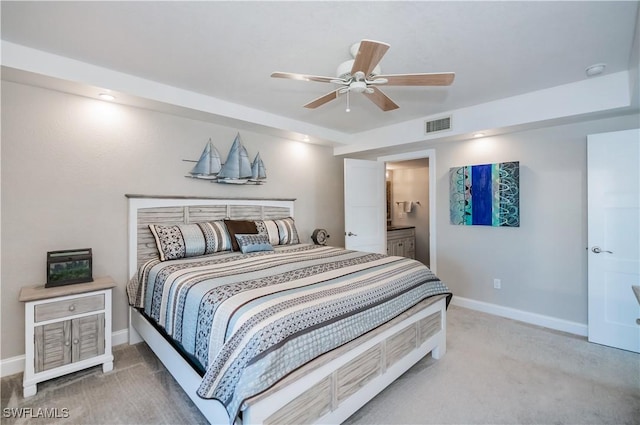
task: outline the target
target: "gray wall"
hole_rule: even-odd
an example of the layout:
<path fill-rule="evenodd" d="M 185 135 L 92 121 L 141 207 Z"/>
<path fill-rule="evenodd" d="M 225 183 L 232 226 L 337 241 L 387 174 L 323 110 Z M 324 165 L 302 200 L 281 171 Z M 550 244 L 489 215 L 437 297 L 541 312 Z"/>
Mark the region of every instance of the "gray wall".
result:
<path fill-rule="evenodd" d="M 458 296 L 583 324 L 587 324 L 587 202 L 586 135 L 591 134 L 639 127 L 638 115 L 519 132 L 502 136 L 433 145 L 436 150 L 437 172 L 437 273 Z M 458 226 L 449 224 L 449 192 L 448 171 L 451 167 L 499 162 L 520 161 L 520 228 L 496 228 L 488 226 Z M 502 290 L 493 289 L 493 278 L 502 279 Z"/>
<path fill-rule="evenodd" d="M 586 325 L 587 321 L 587 176 L 586 147 L 587 135 L 640 127 L 640 114 L 588 121 L 580 123 L 553 126 L 492 137 L 453 142 L 428 142 L 412 144 L 410 148 L 397 147 L 396 152 L 384 151 L 384 156 L 394 153 L 416 152 L 432 149 L 436 151 L 435 160 L 429 164 L 436 169 L 436 234 L 437 274 L 449 287 L 456 296 Z M 502 162 L 520 161 L 520 228 L 496 228 L 488 226 L 461 226 L 449 224 L 449 185 L 448 174 L 451 167 Z M 357 158 L 376 159 L 377 155 L 373 152 L 357 154 Z M 493 278 L 501 279 L 502 289 L 493 289 Z"/>
<path fill-rule="evenodd" d="M 20 287 L 45 284 L 46 251 L 92 247 L 94 276 L 111 275 L 117 282 L 113 304 L 113 331 L 119 331 L 127 327 L 127 306 L 124 289 L 127 279 L 127 210 L 126 193 L 212 196 L 219 197 L 296 197 L 296 222 L 303 241 L 309 241 L 314 227 L 325 227 L 331 235 L 330 244 L 343 245 L 343 181 L 342 160 L 334 157 L 330 148 L 300 143 L 242 131 L 241 137 L 251 157 L 259 151 L 267 167 L 268 182 L 261 186 L 236 186 L 215 184 L 183 177 L 192 166 L 181 159 L 197 159 L 210 136 L 224 158 L 238 130 L 207 123 L 14 83 L 2 81 L 1 210 L 1 359 L 24 354 L 24 309 L 18 298 Z"/>

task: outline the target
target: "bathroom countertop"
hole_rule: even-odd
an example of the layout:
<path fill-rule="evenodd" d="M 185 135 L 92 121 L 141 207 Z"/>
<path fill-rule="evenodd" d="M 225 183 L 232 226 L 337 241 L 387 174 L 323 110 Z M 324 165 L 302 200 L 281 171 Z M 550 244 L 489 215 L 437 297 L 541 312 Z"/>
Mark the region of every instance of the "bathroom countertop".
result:
<path fill-rule="evenodd" d="M 399 230 L 415 228 L 415 226 L 403 225 L 399 225 L 397 226 L 387 226 L 387 231 Z"/>

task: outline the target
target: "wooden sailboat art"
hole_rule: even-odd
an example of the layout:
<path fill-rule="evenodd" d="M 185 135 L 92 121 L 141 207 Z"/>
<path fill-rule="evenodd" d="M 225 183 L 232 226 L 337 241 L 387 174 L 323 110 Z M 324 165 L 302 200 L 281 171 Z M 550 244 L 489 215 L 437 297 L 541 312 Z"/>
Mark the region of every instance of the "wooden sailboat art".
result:
<path fill-rule="evenodd" d="M 219 153 L 211 141 L 211 138 L 209 140 L 196 164 L 189 173 L 189 177 L 210 180 L 215 180 L 222 167 Z"/>
<path fill-rule="evenodd" d="M 241 184 L 246 184 L 252 176 L 252 172 L 251 165 L 247 151 L 240 141 L 240 135 L 238 134 L 234 140 L 226 161 L 219 172 L 216 180 L 218 183 Z"/>

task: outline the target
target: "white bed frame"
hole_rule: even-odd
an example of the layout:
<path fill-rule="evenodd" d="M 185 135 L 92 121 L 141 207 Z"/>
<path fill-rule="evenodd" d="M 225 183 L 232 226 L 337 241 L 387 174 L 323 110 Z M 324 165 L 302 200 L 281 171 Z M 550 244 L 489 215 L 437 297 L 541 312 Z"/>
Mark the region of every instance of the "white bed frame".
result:
<path fill-rule="evenodd" d="M 320 357 L 291 374 L 267 391 L 246 401 L 240 418 L 235 419 L 236 424 L 331 423 L 337 424 L 344 421 L 417 362 L 430 352 L 436 360 L 446 353 L 446 311 L 445 296 L 438 296 L 424 301 L 386 324 L 347 344 Z M 129 277 L 135 275 L 139 263 L 154 253 L 155 245 L 149 238 L 148 224 L 153 221 L 173 224 L 222 219 L 264 219 L 294 216 L 294 199 L 232 199 L 130 195 L 126 195 L 129 201 Z M 129 308 L 129 344 L 135 344 L 144 340 L 169 371 L 210 423 L 230 424 L 229 417 L 222 404 L 215 400 L 202 399 L 196 393 L 202 378 L 147 320 L 135 308 Z"/>

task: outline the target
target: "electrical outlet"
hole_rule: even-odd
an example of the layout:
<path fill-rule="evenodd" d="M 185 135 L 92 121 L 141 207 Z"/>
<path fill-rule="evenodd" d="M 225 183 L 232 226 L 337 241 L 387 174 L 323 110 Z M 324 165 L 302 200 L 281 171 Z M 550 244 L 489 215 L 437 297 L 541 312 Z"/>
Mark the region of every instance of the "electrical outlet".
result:
<path fill-rule="evenodd" d="M 493 283 L 494 289 L 501 289 L 501 280 L 499 279 L 494 279 Z"/>

